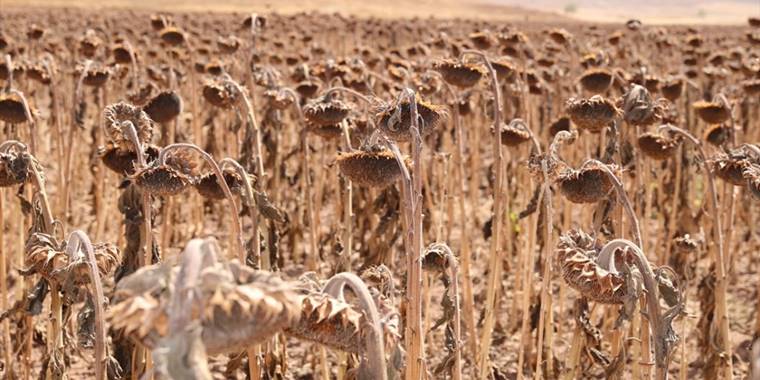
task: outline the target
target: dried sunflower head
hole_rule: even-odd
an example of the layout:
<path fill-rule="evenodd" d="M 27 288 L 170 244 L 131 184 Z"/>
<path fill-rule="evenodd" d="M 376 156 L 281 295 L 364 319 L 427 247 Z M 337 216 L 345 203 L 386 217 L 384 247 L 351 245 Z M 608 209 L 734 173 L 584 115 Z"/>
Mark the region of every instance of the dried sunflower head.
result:
<path fill-rule="evenodd" d="M 561 45 L 565 45 L 572 41 L 573 37 L 567 30 L 563 29 L 553 29 L 548 32 L 549 38 L 557 44 Z"/>
<path fill-rule="evenodd" d="M 434 63 L 433 68 L 440 73 L 445 81 L 450 84 L 460 88 L 469 88 L 475 86 L 478 82 L 485 74 L 485 70 L 479 66 L 472 64 L 451 60 L 444 60 Z"/>
<path fill-rule="evenodd" d="M 402 172 L 396 159 L 392 152 L 388 149 L 377 146 L 373 146 L 347 153 L 339 153 L 337 160 L 340 172 L 353 182 L 361 186 L 384 188 L 392 184 L 401 177 Z"/>
<path fill-rule="evenodd" d="M 579 99 L 571 98 L 566 104 L 566 111 L 573 123 L 580 129 L 595 133 L 600 132 L 607 127 L 620 115 L 621 111 L 617 108 L 613 102 L 598 95 L 596 95 L 588 99 Z"/>
<path fill-rule="evenodd" d="M 609 70 L 601 68 L 592 68 L 583 73 L 579 80 L 584 89 L 594 94 L 603 94 L 610 88 L 613 82 L 613 75 Z"/>
<path fill-rule="evenodd" d="M 75 285 L 85 285 L 90 283 L 90 275 L 89 262 L 87 256 L 80 252 L 72 257 L 67 257 L 65 266 L 54 271 L 52 274 L 60 284 L 69 281 Z M 93 251 L 98 272 L 101 277 L 105 278 L 112 274 L 121 261 L 121 252 L 113 243 L 98 243 L 93 245 Z"/>
<path fill-rule="evenodd" d="M 47 65 L 41 63 L 37 63 L 39 64 L 32 65 L 26 70 L 26 74 L 27 78 L 31 79 L 43 85 L 48 85 L 52 83 L 52 69 Z"/>
<path fill-rule="evenodd" d="M 639 126 L 648 126 L 661 119 L 664 112 L 664 106 L 660 103 L 652 100 L 648 90 L 642 86 L 635 84 L 622 96 L 621 103 L 624 119 L 632 125 Z"/>
<path fill-rule="evenodd" d="M 301 97 L 305 99 L 313 97 L 319 89 L 319 85 L 317 82 L 309 80 L 304 80 L 297 84 L 294 91 L 298 92 Z"/>
<path fill-rule="evenodd" d="M 111 49 L 111 54 L 115 62 L 121 64 L 133 64 L 133 56 L 134 52 L 128 44 L 122 43 L 118 43 L 113 45 Z"/>
<path fill-rule="evenodd" d="M 699 243 L 688 234 L 687 234 L 674 238 L 673 242 L 676 249 L 682 252 L 691 253 L 695 252 L 699 247 Z"/>
<path fill-rule="evenodd" d="M 185 32 L 178 28 L 171 26 L 169 26 L 164 28 L 160 31 L 159 35 L 162 41 L 168 45 L 174 47 L 184 44 L 186 39 Z"/>
<path fill-rule="evenodd" d="M 434 243 L 425 249 L 422 259 L 422 267 L 425 271 L 438 274 L 446 273 L 447 268 L 452 264 L 456 264 L 456 258 L 453 254 L 448 246 L 442 244 Z"/>
<path fill-rule="evenodd" d="M 561 116 L 552 123 L 549 128 L 550 136 L 554 137 L 558 133 L 561 131 L 570 131 L 571 127 L 570 118 L 567 116 Z"/>
<path fill-rule="evenodd" d="M 492 60 L 491 64 L 496 74 L 499 81 L 511 81 L 515 79 L 518 73 L 518 69 L 515 64 L 511 58 L 507 56 L 503 56 Z"/>
<path fill-rule="evenodd" d="M 743 171 L 743 175 L 746 180 L 746 184 L 751 193 L 756 199 L 760 200 L 760 167 L 756 164 L 749 164 L 745 166 Z"/>
<path fill-rule="evenodd" d="M 653 75 L 645 75 L 643 78 L 642 83 L 643 81 L 643 86 L 651 93 L 657 93 L 659 90 L 661 79 Z"/>
<path fill-rule="evenodd" d="M 32 156 L 23 152 L 11 151 L 7 152 L 0 152 L 0 188 L 18 185 L 24 183 L 29 177 L 31 165 L 35 164 Z"/>
<path fill-rule="evenodd" d="M 334 125 L 338 124 L 348 116 L 351 110 L 351 106 L 340 100 L 332 98 L 322 97 L 310 102 L 303 107 L 304 118 L 310 123 L 314 125 Z"/>
<path fill-rule="evenodd" d="M 153 94 L 158 91 L 156 86 L 151 82 L 145 82 L 141 87 L 135 88 L 131 90 L 126 94 L 126 98 L 131 104 L 142 107 L 148 103 L 153 97 Z"/>
<path fill-rule="evenodd" d="M 760 94 L 760 78 L 758 79 L 754 79 L 746 80 L 742 82 L 742 87 L 745 93 L 748 95 L 754 96 Z"/>
<path fill-rule="evenodd" d="M 131 122 L 137 132 L 137 136 L 141 144 L 149 144 L 153 136 L 153 123 L 148 114 L 139 108 L 124 102 L 120 102 L 107 106 L 104 111 L 104 125 L 110 141 L 115 147 L 133 151 L 136 150 L 123 128 L 122 124 L 126 121 Z"/>
<path fill-rule="evenodd" d="M 158 163 L 158 160 L 154 161 L 153 165 L 145 168 L 133 175 L 132 177 L 141 188 L 151 194 L 159 196 L 172 196 L 180 193 L 193 184 L 194 178 L 188 174 L 186 170 L 183 170 L 182 166 L 176 165 L 172 165 L 167 158 L 167 162 L 163 164 Z"/>
<path fill-rule="evenodd" d="M 610 45 L 617 46 L 620 42 L 623 36 L 623 33 L 619 31 L 616 31 L 609 36 L 607 40 L 610 44 Z"/>
<path fill-rule="evenodd" d="M 166 165 L 154 166 L 146 168 L 134 175 L 138 185 L 146 191 L 154 195 L 167 196 L 176 195 L 180 193 L 192 184 L 192 179 L 185 174 L 170 166 Z"/>
<path fill-rule="evenodd" d="M 682 78 L 670 77 L 665 80 L 660 89 L 664 98 L 668 99 L 669 101 L 674 102 L 679 98 L 683 92 L 684 82 Z"/>
<path fill-rule="evenodd" d="M 7 64 L 4 60 L 0 62 L 0 79 L 4 80 L 8 80 L 12 69 L 12 74 L 14 78 L 20 78 L 24 74 L 26 69 L 25 65 L 21 62 L 15 61 L 11 63 L 11 69 L 10 71 Z"/>
<path fill-rule="evenodd" d="M 743 151 L 739 149 L 735 149 L 725 154 L 720 154 L 712 160 L 712 170 L 718 177 L 727 182 L 736 186 L 744 186 L 746 183 L 743 173 L 745 169 L 751 162 L 750 157 Z"/>
<path fill-rule="evenodd" d="M 294 286 L 281 280 L 274 273 L 258 271 L 232 262 L 227 265 L 216 263 L 202 268 L 193 292 L 198 302 L 193 303 L 190 313 L 192 319 L 199 320 L 203 328 L 201 337 L 209 355 L 234 352 L 259 343 L 288 326 L 295 324 L 300 317 L 299 300 Z M 113 329 L 122 331 L 136 341 L 148 347 L 154 347 L 159 338 L 167 336 L 171 294 L 174 290 L 169 281 L 179 273 L 179 267 L 170 268 L 165 264 L 158 264 L 140 269 L 120 282 L 115 291 L 114 303 L 109 311 L 107 319 Z"/>
<path fill-rule="evenodd" d="M 731 110 L 729 106 L 723 102 L 717 101 L 708 102 L 708 101 L 701 100 L 692 104 L 692 106 L 697 113 L 698 116 L 705 122 L 709 124 L 721 124 L 730 118 L 731 114 Z"/>
<path fill-rule="evenodd" d="M 495 44 L 495 40 L 488 30 L 483 30 L 485 31 L 480 31 L 469 34 L 468 37 L 478 50 L 487 50 L 491 48 Z"/>
<path fill-rule="evenodd" d="M 5 50 L 8 46 L 12 44 L 12 40 L 4 33 L 0 32 L 0 50 Z"/>
<path fill-rule="evenodd" d="M 579 169 L 568 168 L 560 174 L 558 181 L 561 193 L 570 201 L 574 203 L 595 203 L 605 199 L 613 188 L 613 183 L 599 163 L 593 161 L 584 165 Z"/>
<path fill-rule="evenodd" d="M 155 122 L 165 124 L 175 119 L 182 112 L 182 99 L 176 91 L 167 90 L 159 93 L 155 96 L 143 107 L 143 111 Z"/>
<path fill-rule="evenodd" d="M 102 45 L 103 41 L 97 35 L 94 30 L 88 29 L 83 37 L 79 40 L 79 52 L 84 56 L 88 58 L 93 58 L 96 54 L 98 48 Z"/>
<path fill-rule="evenodd" d="M 268 90 L 264 92 L 264 96 L 267 101 L 269 105 L 276 109 L 281 110 L 286 109 L 292 105 L 294 100 L 292 96 L 290 96 L 288 92 L 278 88 L 274 88 Z"/>
<path fill-rule="evenodd" d="M 543 166 L 543 162 L 545 161 L 547 165 L 547 177 L 551 180 L 557 180 L 562 175 L 571 169 L 564 161 L 555 159 L 556 158 L 550 156 L 548 152 L 543 152 L 540 154 L 535 154 L 531 155 L 527 163 L 528 169 L 531 175 L 539 181 L 544 181 Z"/>
<path fill-rule="evenodd" d="M 98 63 L 94 63 L 87 67 L 87 71 L 84 72 L 86 65 L 81 65 L 77 66 L 76 73 L 79 76 L 83 75 L 82 83 L 87 86 L 101 88 L 107 83 L 111 76 L 112 72 L 111 68 Z"/>
<path fill-rule="evenodd" d="M 215 77 L 204 84 L 202 91 L 203 98 L 212 105 L 224 109 L 230 109 L 234 107 L 240 99 L 239 92 L 233 83 L 227 80 Z"/>
<path fill-rule="evenodd" d="M 502 45 L 516 45 L 526 43 L 530 40 L 523 32 L 517 31 L 508 31 L 503 33 L 500 33 L 498 37 L 499 41 Z"/>
<path fill-rule="evenodd" d="M 207 63 L 202 67 L 202 71 L 209 74 L 213 76 L 220 76 L 226 72 L 225 65 L 222 61 L 216 59 Z"/>
<path fill-rule="evenodd" d="M 305 130 L 309 133 L 312 133 L 325 139 L 336 139 L 342 136 L 343 132 L 342 126 L 340 124 L 324 125 L 314 124 L 307 121 Z"/>
<path fill-rule="evenodd" d="M 217 45 L 222 53 L 227 54 L 234 54 L 238 50 L 241 45 L 240 39 L 233 35 L 226 37 L 220 36 L 217 40 Z"/>
<path fill-rule="evenodd" d="M 27 107 L 20 95 L 14 92 L 4 93 L 0 94 L 0 120 L 12 124 L 18 124 L 31 121 L 29 118 L 31 111 Z"/>
<path fill-rule="evenodd" d="M 100 158 L 106 167 L 120 175 L 125 176 L 134 174 L 137 163 L 137 155 L 135 151 L 131 150 L 127 150 L 117 147 L 112 144 L 109 144 L 100 148 L 98 152 Z M 151 162 L 158 157 L 159 149 L 154 145 L 143 145 L 146 162 Z"/>
<path fill-rule="evenodd" d="M 25 266 L 23 273 L 29 275 L 34 274 L 38 274 L 49 281 L 54 281 L 55 277 L 54 274 L 66 266 L 68 259 L 64 251 L 63 245 L 54 237 L 47 234 L 37 232 L 31 234 L 27 240 L 25 246 L 24 262 Z"/>
<path fill-rule="evenodd" d="M 584 68 L 588 69 L 602 66 L 606 62 L 608 61 L 606 56 L 604 52 L 602 51 L 595 53 L 589 53 L 584 55 L 581 59 L 581 64 Z"/>
<path fill-rule="evenodd" d="M 630 296 L 629 287 L 624 276 L 618 273 L 611 272 L 601 267 L 597 261 L 602 245 L 593 238 L 582 231 L 573 229 L 561 235 L 555 252 L 556 256 L 556 265 L 566 283 L 588 298 L 597 302 L 611 304 L 623 304 L 626 298 Z"/>
<path fill-rule="evenodd" d="M 285 330 L 286 334 L 300 339 L 318 343 L 333 349 L 355 354 L 359 354 L 363 345 L 363 335 L 367 322 L 364 314 L 349 304 L 325 294 L 313 293 L 302 297 L 301 306 L 301 315 L 297 323 L 292 324 Z"/>
<path fill-rule="evenodd" d="M 731 126 L 722 124 L 716 124 L 708 127 L 705 131 L 704 136 L 704 140 L 713 145 L 719 147 L 728 142 L 731 136 L 732 132 Z"/>
<path fill-rule="evenodd" d="M 678 140 L 669 136 L 667 136 L 657 133 L 647 132 L 637 137 L 637 144 L 642 153 L 648 157 L 657 160 L 664 160 L 673 156 L 679 144 Z"/>
<path fill-rule="evenodd" d="M 114 295 L 107 313 L 106 319 L 111 329 L 122 333 L 137 343 L 147 347 L 154 347 L 160 339 L 168 334 L 169 316 L 167 310 L 170 300 L 172 287 L 170 281 L 179 274 L 179 267 L 173 267 L 166 263 L 161 263 L 142 267 L 133 273 L 125 277 L 119 282 L 114 290 Z"/>
<path fill-rule="evenodd" d="M 217 175 L 212 171 L 201 176 L 195 185 L 196 189 L 200 195 L 207 199 L 219 200 L 227 198 L 221 186 L 219 186 L 217 179 Z M 244 185 L 243 180 L 237 172 L 233 169 L 225 169 L 223 172 L 223 178 L 233 194 L 239 194 Z"/>
<path fill-rule="evenodd" d="M 396 141 L 403 142 L 412 140 L 411 126 L 412 128 L 411 104 L 407 98 L 398 105 L 390 105 L 383 107 L 378 111 L 377 116 L 379 120 L 379 128 L 387 135 Z M 448 115 L 444 107 L 431 104 L 424 101 L 417 95 L 415 95 L 416 99 L 419 132 L 421 137 L 424 138 L 432 133 L 440 122 L 445 119 Z"/>
<path fill-rule="evenodd" d="M 237 275 L 232 276 L 232 282 L 215 280 L 225 277 L 220 266 L 205 269 L 201 274 L 202 290 L 205 301 L 205 309 L 200 312 L 203 329 L 202 337 L 209 355 L 239 351 L 261 342 L 287 327 L 292 325 L 300 319 L 299 300 L 292 285 L 281 280 L 275 274 L 264 271 L 255 271 L 243 266 L 237 266 L 240 270 Z"/>
<path fill-rule="evenodd" d="M 502 144 L 509 147 L 514 147 L 530 140 L 530 134 L 527 125 L 520 119 L 514 119 L 508 124 L 502 123 L 500 130 Z"/>
<path fill-rule="evenodd" d="M 423 95 L 428 96 L 438 93 L 442 87 L 442 83 L 440 77 L 436 75 L 432 75 L 431 71 L 413 77 L 414 87 L 416 88 L 417 92 Z"/>

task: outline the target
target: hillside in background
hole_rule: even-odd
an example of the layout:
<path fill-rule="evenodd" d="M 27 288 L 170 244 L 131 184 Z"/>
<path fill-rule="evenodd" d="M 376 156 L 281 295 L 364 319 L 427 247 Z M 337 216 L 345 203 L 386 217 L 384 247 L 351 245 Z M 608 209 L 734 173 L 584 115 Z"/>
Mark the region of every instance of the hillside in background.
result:
<path fill-rule="evenodd" d="M 697 23 L 726 24 L 745 23 L 748 16 L 760 16 L 760 0 L 639 0 L 635 1 L 623 0 L 532 0 L 529 6 L 546 11 L 554 11 L 577 18 L 586 20 L 624 22 L 628 19 L 637 18 L 648 23 Z M 499 4 L 516 5 L 525 3 L 517 0 L 488 0 Z"/>

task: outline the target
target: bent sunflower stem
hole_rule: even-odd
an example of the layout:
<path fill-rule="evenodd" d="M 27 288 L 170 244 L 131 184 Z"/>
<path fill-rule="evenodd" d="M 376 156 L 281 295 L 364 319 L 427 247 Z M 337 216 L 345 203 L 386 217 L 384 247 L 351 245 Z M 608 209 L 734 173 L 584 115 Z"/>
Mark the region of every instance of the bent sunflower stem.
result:
<path fill-rule="evenodd" d="M 702 143 L 688 131 L 671 125 L 664 125 L 659 127 L 660 131 L 665 130 L 680 135 L 695 146 L 700 157 L 702 170 L 707 178 L 707 185 L 713 221 L 713 233 L 717 239 L 717 252 L 714 256 L 716 271 L 716 315 L 718 330 L 718 345 L 722 352 L 717 354 L 725 356 L 723 372 L 723 378 L 730 379 L 733 375 L 733 368 L 729 331 L 729 321 L 727 303 L 727 278 L 725 264 L 725 252 L 723 232 L 721 224 L 720 212 L 714 180 L 714 176 L 708 165 L 707 158 Z"/>
<path fill-rule="evenodd" d="M 236 203 L 233 195 L 224 178 L 222 170 L 211 155 L 196 145 L 187 143 L 176 143 L 164 147 L 160 152 L 157 160 L 159 165 L 165 165 L 168 153 L 177 150 L 185 149 L 197 152 L 203 159 L 211 167 L 217 178 L 217 183 L 222 189 L 229 202 L 232 213 L 234 232 L 236 236 L 236 241 L 238 252 L 238 256 L 241 260 L 241 263 L 245 263 L 245 246 L 243 240 L 241 223 L 239 213 L 239 209 Z"/>
<path fill-rule="evenodd" d="M 95 310 L 95 356 L 96 361 L 95 366 L 96 380 L 104 380 L 106 377 L 106 341 L 107 338 L 104 323 L 104 314 L 103 303 L 105 299 L 100 275 L 92 244 L 87 234 L 79 230 L 75 230 L 69 236 L 66 252 L 70 257 L 76 254 L 80 249 L 84 248 L 86 255 L 91 282 L 93 285 L 95 302 L 93 302 Z"/>
<path fill-rule="evenodd" d="M 346 272 L 335 274 L 324 286 L 322 292 L 339 299 L 344 300 L 343 293 L 345 287 L 348 286 L 356 296 L 362 309 L 369 322 L 370 332 L 365 339 L 365 352 L 367 361 L 364 373 L 368 376 L 371 376 L 366 379 L 387 380 L 387 372 L 386 367 L 382 327 L 377 307 L 366 285 L 359 277 L 352 273 Z"/>
<path fill-rule="evenodd" d="M 490 75 L 493 95 L 494 95 L 493 120 L 495 126 L 492 141 L 493 151 L 495 159 L 494 169 L 496 173 L 493 190 L 492 229 L 493 233 L 491 239 L 489 266 L 491 270 L 487 281 L 487 296 L 485 308 L 485 321 L 481 332 L 478 364 L 479 378 L 484 380 L 490 376 L 489 363 L 489 356 L 494 324 L 495 326 L 494 315 L 499 289 L 497 283 L 501 276 L 502 244 L 502 230 L 504 214 L 504 194 L 503 190 L 504 176 L 504 158 L 502 146 L 500 129 L 502 116 L 501 111 L 501 98 L 500 87 L 496 73 L 488 57 L 484 52 L 475 50 L 464 50 L 459 59 L 463 59 L 466 55 L 475 55 L 483 61 Z"/>

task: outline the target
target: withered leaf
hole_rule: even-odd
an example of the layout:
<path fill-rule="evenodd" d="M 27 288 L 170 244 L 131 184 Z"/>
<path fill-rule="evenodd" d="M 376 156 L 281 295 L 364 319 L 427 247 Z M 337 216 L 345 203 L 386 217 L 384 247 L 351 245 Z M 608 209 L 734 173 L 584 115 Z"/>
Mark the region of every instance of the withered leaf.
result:
<path fill-rule="evenodd" d="M 286 222 L 287 218 L 286 214 L 283 210 L 272 203 L 269 198 L 267 194 L 263 192 L 257 192 L 254 194 L 257 207 L 262 216 L 268 219 L 273 220 L 277 222 L 282 223 Z"/>

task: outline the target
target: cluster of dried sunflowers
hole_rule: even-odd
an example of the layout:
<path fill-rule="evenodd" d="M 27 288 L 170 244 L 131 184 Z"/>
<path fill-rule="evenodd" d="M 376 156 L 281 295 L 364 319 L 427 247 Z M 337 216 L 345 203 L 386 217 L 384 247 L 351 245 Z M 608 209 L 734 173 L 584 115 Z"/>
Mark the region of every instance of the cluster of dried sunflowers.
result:
<path fill-rule="evenodd" d="M 564 29 L 538 23 L 515 25 L 476 20 L 392 20 L 309 14 L 150 14 L 122 11 L 51 13 L 41 10 L 13 10 L 0 29 L 0 306 L 0 378 L 192 379 L 247 378 L 428 379 L 534 379 L 699 377 L 717 379 L 759 376 L 760 305 L 757 301 L 756 219 L 760 194 L 760 20 L 741 27 L 656 27 L 632 20 L 624 25 L 571 24 Z"/>

